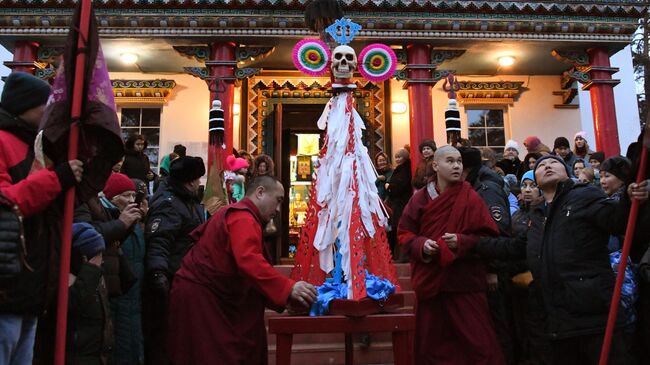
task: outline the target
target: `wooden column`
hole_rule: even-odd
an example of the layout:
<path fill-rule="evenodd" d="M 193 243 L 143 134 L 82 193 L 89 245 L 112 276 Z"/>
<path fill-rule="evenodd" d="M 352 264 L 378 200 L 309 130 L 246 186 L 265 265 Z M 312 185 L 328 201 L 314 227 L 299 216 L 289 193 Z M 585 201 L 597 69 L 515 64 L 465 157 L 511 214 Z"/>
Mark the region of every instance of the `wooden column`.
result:
<path fill-rule="evenodd" d="M 421 141 L 425 139 L 433 139 L 434 135 L 433 129 L 432 80 L 432 70 L 436 67 L 431 64 L 431 49 L 430 45 L 424 44 L 412 44 L 407 46 L 408 79 L 409 113 L 409 117 L 411 154 L 412 172 L 414 173 L 420 161 L 420 154 L 418 148 Z"/>
<path fill-rule="evenodd" d="M 229 42 L 219 42 L 210 45 L 210 59 L 205 62 L 211 79 L 210 96 L 210 104 L 218 96 L 224 111 L 224 125 L 225 129 L 224 136 L 224 140 L 226 147 L 226 154 L 231 154 L 233 146 L 233 115 L 235 71 L 236 67 L 235 52 L 236 44 Z M 211 161 L 208 161 L 208 166 L 212 166 Z"/>
<path fill-rule="evenodd" d="M 619 82 L 612 79 L 611 74 L 618 70 L 610 67 L 609 55 L 606 49 L 600 48 L 587 49 L 590 61 L 591 84 L 589 88 L 591 99 L 596 144 L 597 150 L 604 152 L 606 158 L 620 154 L 620 148 L 617 125 L 615 102 L 613 88 Z"/>
<path fill-rule="evenodd" d="M 15 46 L 13 56 L 13 61 L 4 62 L 4 65 L 11 69 L 12 71 L 25 72 L 33 74 L 38 67 L 37 64 L 39 44 L 36 42 L 19 40 L 15 42 Z"/>

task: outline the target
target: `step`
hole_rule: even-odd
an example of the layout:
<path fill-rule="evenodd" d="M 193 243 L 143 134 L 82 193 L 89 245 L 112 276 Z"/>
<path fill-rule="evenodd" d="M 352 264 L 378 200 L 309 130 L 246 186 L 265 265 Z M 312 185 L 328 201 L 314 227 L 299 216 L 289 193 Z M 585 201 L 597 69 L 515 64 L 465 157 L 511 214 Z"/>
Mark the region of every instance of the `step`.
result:
<path fill-rule="evenodd" d="M 315 365 L 341 365 L 345 364 L 345 349 L 343 341 L 334 343 L 300 344 L 293 344 L 292 349 L 291 364 L 296 365 L 304 364 Z M 393 364 L 393 359 L 392 342 L 378 342 L 376 343 L 371 343 L 370 347 L 363 347 L 358 343 L 354 343 L 354 364 Z M 269 345 L 269 365 L 275 365 L 275 360 L 276 350 L 275 345 Z"/>
<path fill-rule="evenodd" d="M 293 337 L 293 341 L 294 345 L 301 344 L 316 344 L 320 343 L 343 344 L 345 339 L 344 334 L 342 333 L 316 333 L 312 334 L 295 334 Z M 376 343 L 391 342 L 392 338 L 392 334 L 388 331 L 383 333 L 376 333 L 368 334 L 370 340 L 371 346 Z M 269 346 L 276 344 L 276 336 L 273 334 L 269 334 L 267 338 Z M 353 340 L 355 344 L 361 344 L 361 334 L 353 334 Z"/>

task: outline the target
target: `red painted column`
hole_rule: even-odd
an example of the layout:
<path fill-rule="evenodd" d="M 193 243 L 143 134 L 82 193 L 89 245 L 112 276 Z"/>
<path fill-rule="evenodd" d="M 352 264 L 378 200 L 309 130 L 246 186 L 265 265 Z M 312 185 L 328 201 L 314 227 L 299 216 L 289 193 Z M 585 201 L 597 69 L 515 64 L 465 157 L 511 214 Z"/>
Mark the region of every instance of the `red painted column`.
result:
<path fill-rule="evenodd" d="M 593 84 L 590 88 L 590 93 L 597 151 L 603 151 L 606 157 L 614 156 L 620 154 L 620 147 L 617 126 L 616 111 L 613 87 L 617 84 L 612 80 L 608 50 L 601 48 L 594 48 L 586 51 L 590 57 L 591 71 L 591 77 Z"/>
<path fill-rule="evenodd" d="M 16 41 L 13 56 L 13 61 L 6 62 L 3 64 L 14 71 L 25 72 L 33 74 L 36 68 L 35 62 L 37 61 L 39 44 L 37 42 L 27 41 Z"/>
<path fill-rule="evenodd" d="M 433 139 L 434 135 L 433 130 L 432 80 L 432 73 L 433 67 L 424 69 L 424 65 L 431 65 L 431 49 L 429 45 L 423 44 L 412 44 L 407 46 L 407 64 L 414 67 L 409 69 L 408 74 L 409 118 L 412 171 L 414 172 L 420 161 L 420 155 L 418 148 L 421 141 L 425 139 Z"/>
<path fill-rule="evenodd" d="M 230 42 L 214 43 L 210 45 L 210 60 L 205 62 L 211 77 L 222 80 L 211 84 L 210 107 L 216 96 L 221 101 L 224 112 L 224 125 L 225 129 L 224 136 L 224 141 L 226 145 L 226 153 L 231 155 L 233 146 L 233 116 L 234 94 L 235 68 L 236 68 L 235 52 L 236 44 Z M 213 166 L 209 156 L 208 166 Z"/>

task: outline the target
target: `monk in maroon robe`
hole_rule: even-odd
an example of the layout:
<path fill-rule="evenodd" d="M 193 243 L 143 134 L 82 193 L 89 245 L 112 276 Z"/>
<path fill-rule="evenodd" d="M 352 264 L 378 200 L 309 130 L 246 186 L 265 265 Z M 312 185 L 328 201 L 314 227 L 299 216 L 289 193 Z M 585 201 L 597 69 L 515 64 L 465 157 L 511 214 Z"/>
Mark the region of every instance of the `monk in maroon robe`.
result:
<path fill-rule="evenodd" d="M 267 346 L 264 319 L 265 306 L 281 312 L 286 305 L 306 308 L 315 300 L 317 293 L 313 286 L 305 282 L 296 282 L 282 275 L 271 266 L 268 253 L 264 249 L 262 237 L 263 228 L 280 210 L 284 195 L 282 184 L 274 177 L 262 176 L 253 180 L 249 186 L 246 197 L 238 203 L 223 208 L 207 222 L 191 233 L 196 242 L 186 255 L 175 277 L 170 295 L 169 336 L 168 340 L 171 363 L 175 365 L 213 364 L 252 365 L 267 364 Z"/>
<path fill-rule="evenodd" d="M 498 365 L 505 364 L 492 324 L 486 296 L 485 265 L 472 251 L 481 236 L 498 234 L 498 230 L 487 208 L 480 197 L 467 182 L 462 181 L 461 175 L 463 167 L 460 153 L 450 145 L 437 149 L 432 162 L 436 177 L 414 194 L 404 210 L 398 229 L 399 242 L 410 256 L 412 272 L 412 284 L 416 294 L 416 321 L 415 358 L 417 364 L 456 365 Z"/>

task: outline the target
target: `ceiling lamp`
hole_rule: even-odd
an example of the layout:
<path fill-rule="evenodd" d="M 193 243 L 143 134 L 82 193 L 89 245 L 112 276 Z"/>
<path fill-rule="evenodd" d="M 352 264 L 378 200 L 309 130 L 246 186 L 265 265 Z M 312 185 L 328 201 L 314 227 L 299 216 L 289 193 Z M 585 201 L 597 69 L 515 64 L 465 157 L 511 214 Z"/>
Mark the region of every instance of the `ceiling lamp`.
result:
<path fill-rule="evenodd" d="M 135 64 L 138 60 L 138 55 L 137 55 L 133 53 L 122 53 L 120 56 L 121 61 L 126 64 Z"/>
<path fill-rule="evenodd" d="M 497 59 L 500 66 L 505 67 L 511 66 L 514 64 L 515 60 L 515 58 L 511 56 L 504 56 Z"/>

